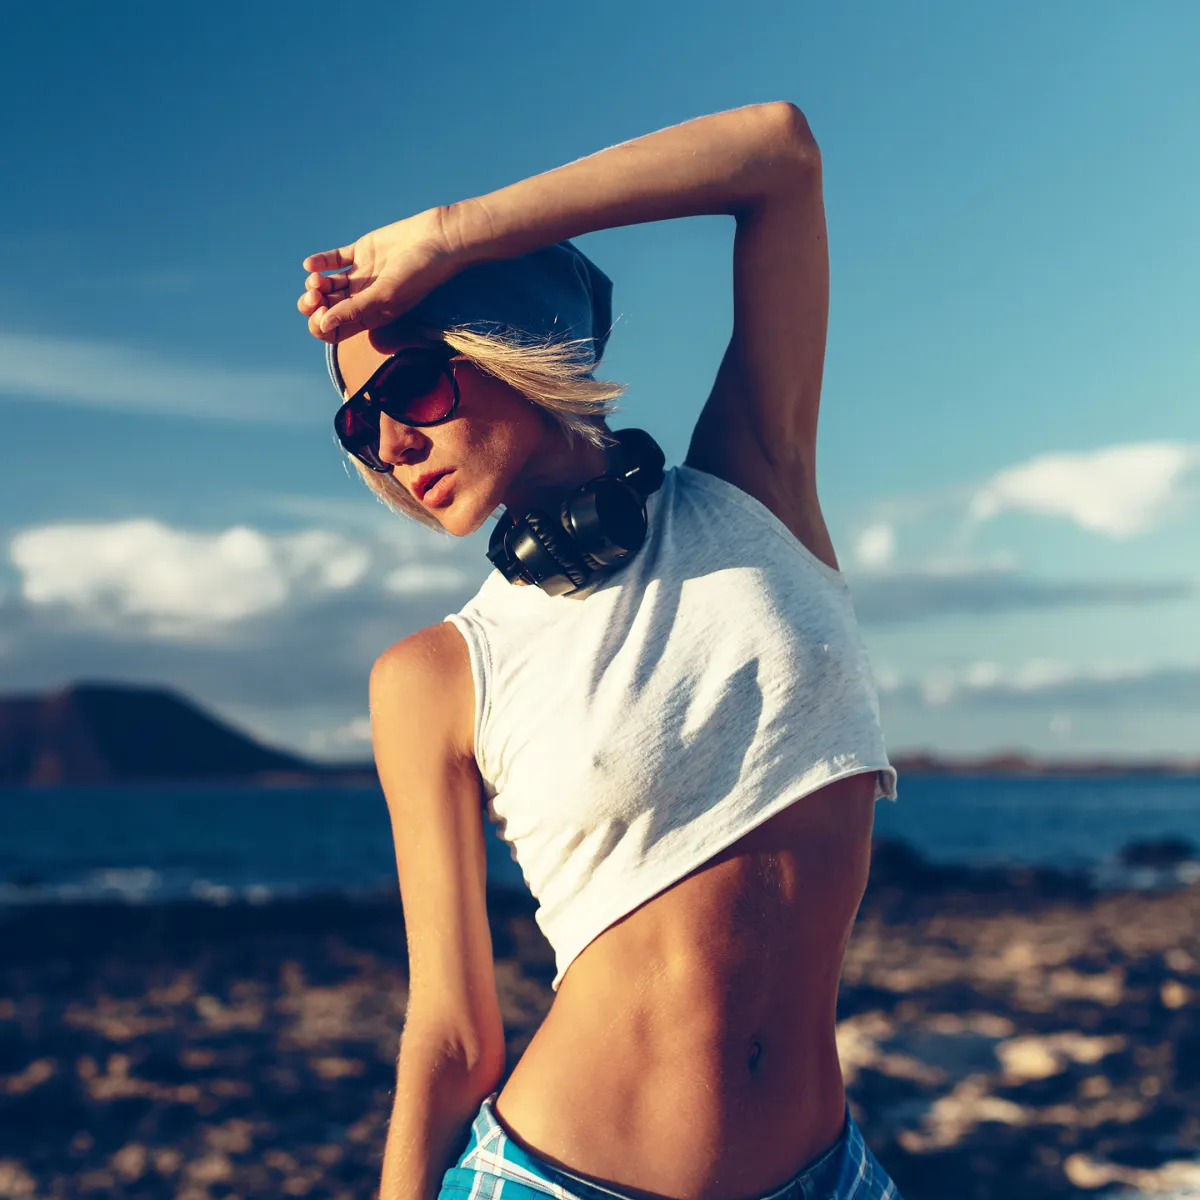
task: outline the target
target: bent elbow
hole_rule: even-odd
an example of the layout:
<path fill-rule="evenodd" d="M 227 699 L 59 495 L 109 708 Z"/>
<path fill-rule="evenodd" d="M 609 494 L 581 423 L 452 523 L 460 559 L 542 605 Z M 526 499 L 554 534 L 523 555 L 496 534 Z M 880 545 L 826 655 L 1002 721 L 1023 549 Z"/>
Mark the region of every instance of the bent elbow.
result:
<path fill-rule="evenodd" d="M 805 114 L 797 105 L 789 101 L 775 101 L 763 104 L 764 114 L 768 120 L 774 138 L 780 144 L 797 153 L 804 162 L 820 166 L 820 150 Z"/>

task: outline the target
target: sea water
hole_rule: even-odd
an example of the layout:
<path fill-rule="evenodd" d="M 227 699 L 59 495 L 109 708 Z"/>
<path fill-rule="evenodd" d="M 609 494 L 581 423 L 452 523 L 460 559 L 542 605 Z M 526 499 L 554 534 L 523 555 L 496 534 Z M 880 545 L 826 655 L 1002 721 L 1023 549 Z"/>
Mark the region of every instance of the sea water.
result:
<path fill-rule="evenodd" d="M 140 903 L 197 896 L 218 902 L 238 897 L 256 900 L 321 892 L 368 895 L 398 887 L 388 810 L 379 788 L 269 788 L 147 785 L 100 788 L 0 789 L 0 904 L 121 898 Z M 1109 883 L 1137 883 L 1136 877 L 1117 868 L 1119 850 L 1131 841 L 1180 836 L 1200 845 L 1200 776 L 1069 778 L 964 777 L 914 774 L 902 776 L 898 802 L 880 801 L 876 807 L 876 835 L 904 839 L 932 861 L 972 864 L 1035 863 L 1092 870 Z M 500 889 L 524 889 L 524 879 L 508 847 L 487 824 L 488 883 Z"/>

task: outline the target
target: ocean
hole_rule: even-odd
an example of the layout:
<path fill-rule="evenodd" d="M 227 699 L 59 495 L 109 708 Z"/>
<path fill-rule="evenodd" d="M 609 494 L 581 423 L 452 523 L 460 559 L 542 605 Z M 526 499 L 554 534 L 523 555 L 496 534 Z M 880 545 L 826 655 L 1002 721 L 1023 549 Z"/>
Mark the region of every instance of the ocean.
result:
<path fill-rule="evenodd" d="M 237 898 L 266 902 L 273 898 L 325 892 L 366 895 L 396 888 L 396 871 L 386 806 L 378 788 L 145 786 L 0 790 L 0 905 L 115 899 L 151 903 L 191 897 L 221 903 Z M 932 861 L 975 865 L 1032 863 L 1088 870 L 1101 886 L 1160 886 L 1163 874 L 1122 868 L 1118 852 L 1130 842 L 1175 836 L 1200 845 L 1200 776 L 1072 778 L 963 777 L 913 774 L 901 777 L 899 800 L 876 805 L 876 836 L 903 839 Z M 524 889 L 523 877 L 510 852 L 488 824 L 489 884 L 500 889 Z M 1184 863 L 1174 874 L 1178 883 L 1200 878 L 1200 863 Z"/>

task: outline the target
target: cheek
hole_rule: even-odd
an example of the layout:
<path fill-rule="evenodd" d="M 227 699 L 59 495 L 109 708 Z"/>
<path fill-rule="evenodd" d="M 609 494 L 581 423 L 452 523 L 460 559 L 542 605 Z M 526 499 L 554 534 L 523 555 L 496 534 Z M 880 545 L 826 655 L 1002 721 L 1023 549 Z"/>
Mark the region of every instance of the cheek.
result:
<path fill-rule="evenodd" d="M 463 393 L 463 430 L 461 436 L 465 461 L 474 477 L 491 479 L 502 485 L 514 476 L 540 443 L 545 431 L 540 411 L 505 385 L 493 381 Z"/>
<path fill-rule="evenodd" d="M 503 475 L 511 454 L 504 443 L 503 430 L 491 422 L 474 418 L 465 414 L 462 418 L 442 427 L 440 443 L 436 448 L 436 461 L 455 466 L 458 476 L 458 484 L 453 505 L 439 517 L 447 531 L 460 536 L 483 523 L 499 503 L 498 497 L 505 487 Z"/>

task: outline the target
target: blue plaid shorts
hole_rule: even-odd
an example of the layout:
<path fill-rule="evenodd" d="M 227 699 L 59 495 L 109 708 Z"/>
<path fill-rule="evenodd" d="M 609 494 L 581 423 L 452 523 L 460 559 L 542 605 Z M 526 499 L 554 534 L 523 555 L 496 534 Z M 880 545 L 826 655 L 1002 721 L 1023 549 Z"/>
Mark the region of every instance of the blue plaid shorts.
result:
<path fill-rule="evenodd" d="M 492 1103 L 498 1092 L 485 1098 L 472 1124 L 469 1141 L 456 1165 L 444 1173 L 438 1200 L 545 1200 L 547 1194 L 557 1200 L 632 1200 L 626 1194 L 572 1174 L 533 1155 L 515 1143 L 496 1118 Z M 859 1128 L 847 1108 L 845 1127 L 837 1142 L 789 1182 L 759 1200 L 902 1200 L 897 1188 L 865 1144 Z"/>

